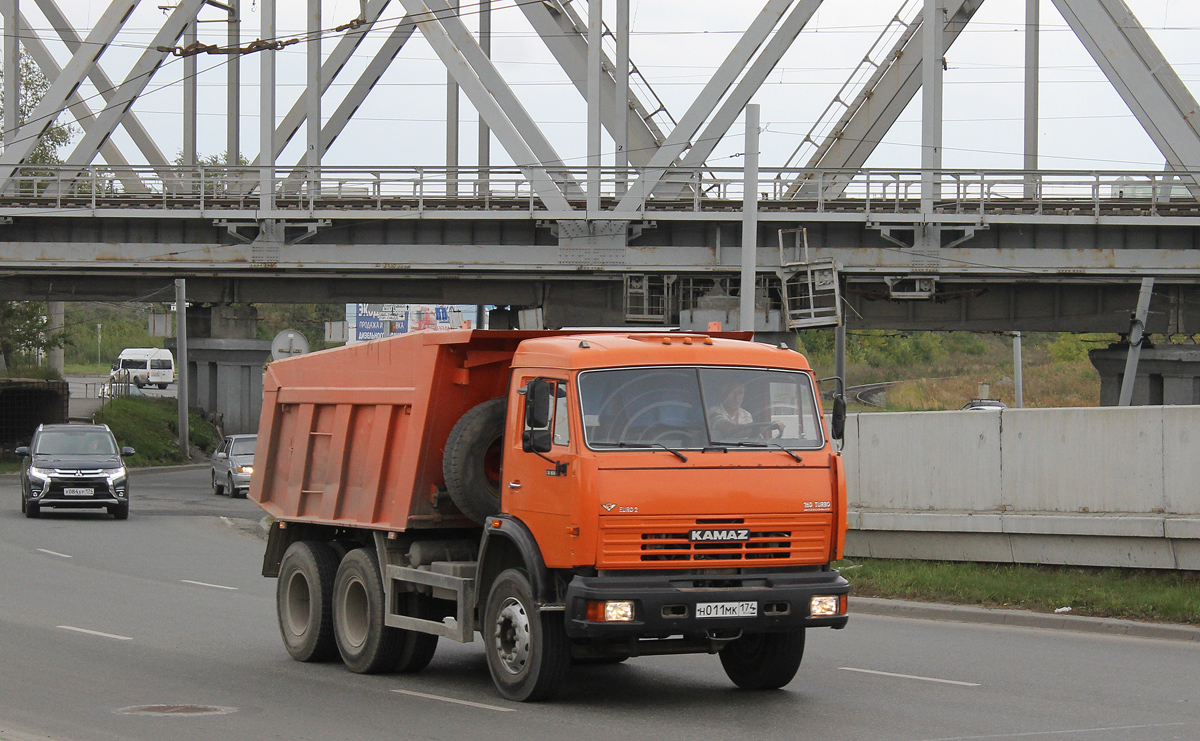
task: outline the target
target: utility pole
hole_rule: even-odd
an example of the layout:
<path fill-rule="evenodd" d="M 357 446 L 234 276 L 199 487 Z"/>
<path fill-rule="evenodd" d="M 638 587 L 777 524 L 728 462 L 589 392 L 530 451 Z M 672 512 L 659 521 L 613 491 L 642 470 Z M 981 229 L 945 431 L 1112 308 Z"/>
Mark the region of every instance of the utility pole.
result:
<path fill-rule="evenodd" d="M 760 104 L 748 104 L 745 109 L 745 137 L 742 233 L 739 326 L 740 331 L 754 331 L 756 262 L 758 219 L 759 139 L 760 113 Z"/>
<path fill-rule="evenodd" d="M 189 456 L 189 437 L 188 398 L 189 394 L 186 320 L 186 279 L 175 279 L 176 297 L 177 362 L 178 430 L 178 443 L 186 460 Z"/>

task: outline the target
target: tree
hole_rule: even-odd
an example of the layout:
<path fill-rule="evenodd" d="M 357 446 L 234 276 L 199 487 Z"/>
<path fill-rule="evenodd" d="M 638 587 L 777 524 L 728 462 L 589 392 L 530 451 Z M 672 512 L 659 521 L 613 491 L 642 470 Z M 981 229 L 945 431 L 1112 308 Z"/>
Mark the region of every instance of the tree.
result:
<path fill-rule="evenodd" d="M 14 367 L 18 357 L 62 346 L 66 338 L 64 333 L 50 334 L 45 304 L 37 302 L 0 302 L 0 370 Z"/>
<path fill-rule="evenodd" d="M 28 119 L 49 89 L 51 82 L 32 59 L 22 50 L 19 64 L 21 93 L 18 108 L 19 125 L 23 125 Z M 57 124 L 50 127 L 42 136 L 36 148 L 26 161 L 27 164 L 40 164 L 45 165 L 62 164 L 58 153 L 60 149 L 68 144 L 77 131 L 74 126 Z M 7 103 L 3 98 L 3 85 L 0 84 L 0 115 Z M 3 79 L 3 69 L 0 67 L 0 83 Z"/>

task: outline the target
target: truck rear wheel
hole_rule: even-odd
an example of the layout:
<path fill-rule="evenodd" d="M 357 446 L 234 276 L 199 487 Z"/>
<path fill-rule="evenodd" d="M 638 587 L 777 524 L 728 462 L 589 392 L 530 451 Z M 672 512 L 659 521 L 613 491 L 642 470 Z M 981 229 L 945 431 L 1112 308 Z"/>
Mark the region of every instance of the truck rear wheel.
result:
<path fill-rule="evenodd" d="M 569 645 L 561 612 L 540 613 L 537 609 L 531 586 L 524 570 L 508 569 L 499 574 L 492 586 L 487 602 L 482 632 L 489 669 L 496 687 L 503 697 L 516 701 L 537 701 L 550 698 L 561 688 L 571 662 Z"/>
<path fill-rule="evenodd" d="M 430 663 L 435 653 L 438 642 L 438 635 L 400 629 L 402 636 L 402 644 L 394 670 L 401 673 L 413 673 L 421 671 Z M 404 597 L 405 615 L 427 619 L 434 618 L 433 612 L 430 608 L 431 597 L 413 592 Z"/>
<path fill-rule="evenodd" d="M 481 524 L 490 516 L 500 512 L 500 489 L 502 446 L 506 412 L 506 398 L 497 397 L 474 407 L 463 415 L 454 426 L 447 440 L 443 460 L 443 471 L 448 493 L 459 510 L 473 521 Z"/>
<path fill-rule="evenodd" d="M 805 639 L 805 630 L 801 628 L 793 632 L 745 635 L 729 644 L 718 653 L 727 676 L 739 687 L 752 690 L 775 689 L 785 686 L 794 678 L 802 661 Z"/>
<path fill-rule="evenodd" d="M 333 550 L 327 544 L 316 541 L 298 541 L 289 546 L 281 561 L 277 585 L 277 617 L 286 650 L 296 661 L 313 662 L 332 660 L 338 653 L 333 634 L 332 605 L 332 592 L 338 560 Z"/>
<path fill-rule="evenodd" d="M 357 548 L 346 554 L 338 568 L 333 591 L 333 613 L 334 633 L 338 650 L 346 666 L 355 673 L 370 674 L 391 671 L 397 667 L 403 650 L 407 632 L 385 626 L 386 603 L 383 582 L 377 554 L 372 548 Z"/>

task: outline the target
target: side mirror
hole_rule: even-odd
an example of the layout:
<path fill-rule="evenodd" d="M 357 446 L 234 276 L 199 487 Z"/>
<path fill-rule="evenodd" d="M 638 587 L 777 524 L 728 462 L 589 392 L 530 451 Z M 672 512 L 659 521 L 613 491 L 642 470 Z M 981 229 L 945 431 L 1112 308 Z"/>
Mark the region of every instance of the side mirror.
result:
<path fill-rule="evenodd" d="M 30 450 L 28 446 L 19 446 L 14 451 L 15 455 L 22 457 L 26 457 L 31 455 Z"/>
<path fill-rule="evenodd" d="M 121 457 L 127 457 L 135 455 L 136 452 L 134 448 L 126 446 L 122 447 L 120 453 Z"/>
<path fill-rule="evenodd" d="M 224 460 L 228 458 L 228 455 L 224 452 L 218 452 L 215 457 L 219 460 Z"/>
<path fill-rule="evenodd" d="M 540 378 L 532 379 L 526 386 L 525 401 L 525 427 L 530 428 L 548 428 L 550 421 L 550 405 L 552 388 L 550 382 Z"/>
<path fill-rule="evenodd" d="M 844 394 L 838 394 L 834 397 L 831 422 L 831 433 L 833 438 L 837 440 L 842 440 L 844 436 L 846 419 L 846 402 Z"/>
<path fill-rule="evenodd" d="M 547 453 L 551 451 L 552 447 L 552 440 L 551 431 L 547 429 L 541 430 L 530 429 L 523 432 L 522 441 L 523 451 L 531 453 Z"/>

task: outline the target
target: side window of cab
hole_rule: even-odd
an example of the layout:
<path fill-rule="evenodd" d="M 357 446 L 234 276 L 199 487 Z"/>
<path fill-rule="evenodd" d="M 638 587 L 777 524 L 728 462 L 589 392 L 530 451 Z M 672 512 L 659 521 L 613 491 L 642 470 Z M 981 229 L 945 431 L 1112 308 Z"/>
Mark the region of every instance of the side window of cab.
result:
<path fill-rule="evenodd" d="M 528 380 L 522 390 L 525 400 L 525 417 L 523 437 L 523 446 L 526 452 L 548 452 L 554 446 L 567 446 L 570 442 L 570 427 L 566 388 L 566 382 L 558 379 L 539 377 Z"/>

